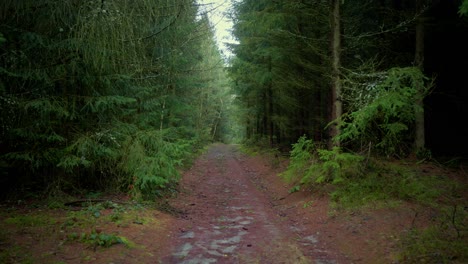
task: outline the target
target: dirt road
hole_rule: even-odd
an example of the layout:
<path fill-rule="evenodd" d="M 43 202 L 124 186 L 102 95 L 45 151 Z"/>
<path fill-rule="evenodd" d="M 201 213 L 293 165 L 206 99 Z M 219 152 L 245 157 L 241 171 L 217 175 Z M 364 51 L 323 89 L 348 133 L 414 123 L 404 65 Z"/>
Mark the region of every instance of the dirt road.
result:
<path fill-rule="evenodd" d="M 320 243 L 317 232 L 302 230 L 300 224 L 295 225 L 290 222 L 280 210 L 276 209 L 276 202 L 282 199 L 279 195 L 287 195 L 286 186 L 281 186 L 281 182 L 265 184 L 259 176 L 266 165 L 260 164 L 249 164 L 248 160 L 235 146 L 229 145 L 217 144 L 210 147 L 207 153 L 201 156 L 190 170 L 186 172 L 181 183 L 181 193 L 178 198 L 172 201 L 171 205 L 182 213 L 180 218 L 173 225 L 167 242 L 169 243 L 167 255 L 160 259 L 160 263 L 341 263 Z M 272 185 L 284 189 L 279 192 L 273 190 Z"/>
<path fill-rule="evenodd" d="M 268 155 L 248 156 L 240 152 L 237 146 L 215 144 L 196 160 L 191 169 L 185 171 L 180 184 L 180 194 L 162 203 L 167 209 L 135 206 L 118 206 L 111 209 L 93 205 L 77 211 L 63 208 L 57 209 L 27 206 L 12 210 L 13 204 L 0 206 L 0 254 L 0 263 L 88 263 L 99 264 L 160 263 L 164 264 L 181 263 L 202 264 L 206 263 L 275 264 L 279 263 L 350 264 L 398 263 L 398 253 L 401 245 L 400 237 L 413 229 L 427 226 L 432 220 L 432 210 L 419 209 L 413 203 L 405 203 L 396 208 L 382 208 L 355 210 L 338 210 L 331 204 L 328 190 L 305 189 L 289 194 L 292 184 L 285 184 L 277 175 L 286 168 L 287 160 L 280 160 Z M 109 198 L 129 205 L 134 204 L 125 197 Z M 114 237 L 128 242 L 104 246 Z"/>

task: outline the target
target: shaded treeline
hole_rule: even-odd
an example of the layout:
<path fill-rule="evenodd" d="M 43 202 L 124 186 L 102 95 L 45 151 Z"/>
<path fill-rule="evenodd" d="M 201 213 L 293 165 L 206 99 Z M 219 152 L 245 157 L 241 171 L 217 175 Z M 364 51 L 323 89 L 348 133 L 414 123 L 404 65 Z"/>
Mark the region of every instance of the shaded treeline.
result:
<path fill-rule="evenodd" d="M 195 150 L 209 140 L 217 140 L 228 100 L 226 79 L 223 72 L 223 61 L 214 41 L 211 26 L 206 16 L 199 13 L 197 3 L 192 0 L 116 0 L 66 1 L 44 0 L 7 0 L 0 3 L 0 185 L 6 190 L 20 187 L 25 191 L 44 190 L 48 193 L 112 188 L 127 191 L 138 197 L 158 195 L 161 190 L 171 186 L 179 180 L 177 168 Z"/>
<path fill-rule="evenodd" d="M 247 138 L 254 141 L 262 140 L 273 145 L 288 146 L 304 134 L 316 141 L 328 142 L 335 137 L 331 144 L 340 145 L 358 150 L 372 148 L 385 155 L 405 155 L 412 152 L 428 152 L 427 147 L 439 153 L 462 154 L 467 152 L 464 136 L 453 137 L 448 128 L 468 132 L 455 121 L 462 119 L 468 112 L 466 107 L 461 106 L 468 96 L 460 87 L 467 87 L 467 81 L 460 73 L 461 69 L 466 69 L 466 59 L 460 60 L 461 66 L 450 64 L 448 60 L 467 57 L 466 41 L 460 37 L 468 32 L 467 16 L 462 16 L 461 1 L 414 0 L 410 1 L 363 1 L 267 0 L 247 0 L 235 2 L 232 16 L 235 23 L 234 34 L 240 43 L 230 46 L 236 57 L 231 61 L 230 74 L 233 79 L 238 103 L 244 107 L 243 118 Z M 451 144 L 450 148 L 441 147 L 443 140 L 457 141 L 460 145 Z M 448 116 L 452 120 L 450 124 L 440 116 Z"/>

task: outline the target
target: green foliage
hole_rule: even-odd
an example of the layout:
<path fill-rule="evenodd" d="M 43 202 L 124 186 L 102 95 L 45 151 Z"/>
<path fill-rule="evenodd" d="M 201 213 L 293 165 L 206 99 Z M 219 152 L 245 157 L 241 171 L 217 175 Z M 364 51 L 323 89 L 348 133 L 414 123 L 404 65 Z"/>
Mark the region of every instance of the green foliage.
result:
<path fill-rule="evenodd" d="M 407 154 L 411 148 L 410 145 L 414 136 L 412 133 L 415 116 L 415 111 L 423 111 L 414 103 L 420 98 L 425 96 L 428 91 L 425 82 L 427 79 L 418 68 L 412 67 L 408 68 L 392 68 L 388 72 L 378 74 L 369 80 L 368 78 L 364 84 L 360 83 L 361 88 L 348 89 L 347 101 L 352 107 L 352 112 L 343 115 L 340 119 L 341 133 L 336 139 L 342 142 L 351 142 L 358 145 L 364 146 L 368 146 L 369 144 L 381 154 L 389 156 Z"/>
<path fill-rule="evenodd" d="M 68 230 L 74 230 L 77 228 L 86 229 L 95 228 L 103 223 L 108 224 L 111 222 L 121 224 L 123 223 L 127 225 L 130 220 L 129 217 L 133 217 L 134 214 L 128 213 L 135 209 L 133 206 L 123 206 L 115 203 L 111 201 L 107 201 L 103 202 L 86 205 L 87 203 L 82 204 L 85 206 L 82 210 L 68 213 L 67 217 L 61 225 L 61 229 Z M 110 209 L 112 213 L 108 214 L 104 213 L 104 209 Z M 71 235 L 75 237 L 77 235 Z"/>
<path fill-rule="evenodd" d="M 164 134 L 159 131 L 153 130 L 148 131 L 142 131 L 133 138 L 129 138 L 124 144 L 125 153 L 119 165 L 129 176 L 129 181 L 131 181 L 131 190 L 135 196 L 144 196 L 142 197 L 160 196 L 163 189 L 174 184 L 178 181 L 180 176 L 177 168 L 182 165 L 183 158 L 189 155 L 191 141 L 180 141 L 172 142 L 167 139 Z"/>
<path fill-rule="evenodd" d="M 235 3 L 232 17 L 235 24 L 233 31 L 238 43 L 231 45 L 232 51 L 236 56 L 231 60 L 229 71 L 230 75 L 234 81 L 233 90 L 236 96 L 236 104 L 243 110 L 240 114 L 240 120 L 246 129 L 245 136 L 250 142 L 267 138 L 270 146 L 278 144 L 290 145 L 306 132 L 320 136 L 326 123 L 325 119 L 326 107 L 325 103 L 327 94 L 326 85 L 329 81 L 327 71 L 328 35 L 329 23 L 321 23 L 328 20 L 328 6 L 323 2 L 317 2 L 310 4 L 300 1 L 282 1 L 248 0 Z"/>
<path fill-rule="evenodd" d="M 315 149 L 312 141 L 302 136 L 297 143 L 293 145 L 290 162 L 287 169 L 279 175 L 288 181 L 296 184 L 289 192 L 296 192 L 303 186 L 307 188 L 313 188 L 328 184 L 334 185 L 333 190 L 330 194 L 336 206 L 347 208 L 358 208 L 364 206 L 405 201 L 410 201 L 434 207 L 440 196 L 450 196 L 450 192 L 459 187 L 453 181 L 442 176 L 436 175 L 424 175 L 410 166 L 384 161 L 373 160 L 372 158 L 350 153 L 342 152 L 337 146 L 331 150 Z"/>
<path fill-rule="evenodd" d="M 292 145 L 292 149 L 290 153 L 290 161 L 287 170 L 283 172 L 280 176 L 287 180 L 288 182 L 292 182 L 300 180 L 305 173 L 308 167 L 313 160 L 313 154 L 312 154 L 315 149 L 315 147 L 312 140 L 306 138 L 306 136 L 303 136 L 298 139 L 298 142 Z M 299 189 L 294 189 L 295 192 Z"/>
<path fill-rule="evenodd" d="M 3 263 L 11 263 L 12 259 L 16 261 L 13 263 L 31 264 L 35 263 L 35 261 L 31 256 L 30 252 L 28 252 L 28 250 L 23 247 L 17 246 L 12 246 L 5 250 L 0 251 L 0 262 Z"/>
<path fill-rule="evenodd" d="M 294 193 L 300 191 L 301 186 L 300 185 L 296 185 L 292 187 L 288 192 L 289 193 Z"/>
<path fill-rule="evenodd" d="M 337 146 L 331 150 L 319 149 L 315 149 L 312 140 L 307 140 L 305 136 L 304 136 L 299 139 L 297 143 L 293 144 L 293 149 L 291 152 L 291 160 L 286 171 L 280 175 L 289 181 L 298 181 L 302 184 L 308 186 L 325 183 L 339 184 L 348 179 L 353 179 L 359 177 L 362 172 L 362 163 L 364 158 L 361 156 L 349 153 L 343 153 Z"/>
<path fill-rule="evenodd" d="M 468 260 L 468 243 L 466 239 L 466 231 L 464 228 L 468 222 L 468 213 L 462 208 L 455 206 L 443 208 L 448 213 L 436 220 L 439 222 L 423 230 L 411 230 L 408 234 L 404 236 L 401 242 L 401 250 L 399 258 L 403 263 L 466 263 Z"/>
<path fill-rule="evenodd" d="M 123 244 L 127 246 L 131 246 L 131 242 L 126 238 L 121 236 L 114 235 L 116 234 L 99 233 L 95 231 L 92 232 L 88 234 L 84 233 L 80 236 L 81 241 L 94 247 L 103 247 L 107 248 L 112 246 L 116 244 Z M 74 234 L 73 236 L 72 234 L 71 239 L 75 238 Z"/>
<path fill-rule="evenodd" d="M 175 184 L 178 178 L 177 169 L 194 148 L 200 148 L 210 140 L 219 140 L 222 126 L 229 126 L 224 113 L 231 98 L 227 91 L 228 81 L 223 70 L 222 59 L 214 40 L 214 34 L 207 18 L 199 19 L 197 7 L 192 0 L 177 0 L 170 3 L 166 0 L 129 2 L 123 1 L 92 1 L 78 2 L 45 0 L 41 2 L 28 0 L 20 2 L 1 1 L 0 10 L 10 10 L 0 14 L 0 55 L 3 59 L 0 63 L 0 172 L 2 176 L 2 185 L 9 189 L 19 185 L 32 186 L 38 191 L 62 190 L 75 192 L 82 188 L 95 189 L 117 188 L 128 191 L 130 186 L 134 195 L 147 197 Z"/>
<path fill-rule="evenodd" d="M 17 215 L 19 216 L 15 216 L 7 218 L 4 221 L 5 224 L 11 224 L 21 228 L 30 227 L 37 227 L 44 226 L 50 224 L 50 223 L 49 219 L 44 216 L 40 215 Z"/>
<path fill-rule="evenodd" d="M 57 166 L 71 173 L 75 167 L 89 167 L 101 161 L 105 160 L 109 161 L 118 157 L 118 150 L 119 144 L 108 130 L 103 132 L 98 132 L 92 135 L 84 135 L 78 138 L 65 149 L 67 154 L 63 156 Z"/>
<path fill-rule="evenodd" d="M 417 173 L 415 169 L 401 165 L 395 164 L 388 162 L 376 162 L 371 162 L 361 177 L 354 179 L 341 186 L 332 192 L 331 196 L 337 206 L 345 208 L 358 208 L 364 206 L 372 205 L 397 203 L 400 201 L 410 201 L 431 206 L 435 205 L 440 196 L 452 189 L 453 182 L 443 177 L 431 175 L 421 175 Z"/>
<path fill-rule="evenodd" d="M 348 179 L 352 179 L 360 176 L 361 174 L 362 161 L 364 160 L 364 157 L 355 154 L 342 152 L 339 147 L 335 147 L 331 150 L 318 149 L 317 151 L 319 159 L 319 162 L 310 166 L 301 182 L 305 184 L 330 182 L 334 184 L 338 184 Z"/>
<path fill-rule="evenodd" d="M 463 0 L 463 1 L 460 6 L 459 9 L 459 15 L 462 16 L 468 16 L 468 0 Z"/>

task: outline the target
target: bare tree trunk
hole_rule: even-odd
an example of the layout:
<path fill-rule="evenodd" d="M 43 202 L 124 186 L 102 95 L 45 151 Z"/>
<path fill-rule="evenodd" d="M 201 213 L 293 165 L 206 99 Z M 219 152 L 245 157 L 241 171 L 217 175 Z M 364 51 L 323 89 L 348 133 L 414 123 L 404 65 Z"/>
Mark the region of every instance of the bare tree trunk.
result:
<path fill-rule="evenodd" d="M 164 119 L 164 113 L 166 104 L 166 100 L 164 99 L 161 111 L 160 118 L 160 131 L 164 130 L 163 129 Z"/>
<path fill-rule="evenodd" d="M 332 30 L 331 42 L 332 64 L 332 104 L 331 119 L 334 120 L 342 116 L 342 108 L 341 93 L 342 88 L 341 86 L 340 71 L 341 41 L 340 13 L 340 0 L 331 0 L 332 11 L 331 14 L 331 24 Z M 336 123 L 331 126 L 331 132 L 330 134 L 332 138 L 338 136 L 340 133 L 340 129 Z M 333 146 L 340 146 L 340 142 L 338 141 L 333 142 Z"/>
<path fill-rule="evenodd" d="M 212 140 L 213 142 L 216 138 L 216 135 L 218 131 L 217 130 L 220 123 L 222 119 L 222 112 L 224 108 L 224 103 L 222 99 L 220 97 L 220 106 L 217 117 L 215 118 L 212 129 Z"/>
<path fill-rule="evenodd" d="M 424 95 L 423 96 L 424 87 L 416 87 L 420 94 L 418 94 L 415 104 L 415 139 L 414 146 L 416 152 L 425 148 L 425 128 L 424 109 L 424 105 L 423 101 Z M 420 68 L 421 71 L 423 71 L 424 61 L 424 50 L 425 46 L 424 41 L 424 21 L 421 14 L 417 21 L 416 28 L 415 51 L 415 65 Z M 423 8 L 422 4 L 422 0 L 417 0 L 417 12 L 420 12 Z"/>
<path fill-rule="evenodd" d="M 267 112 L 268 120 L 268 132 L 269 142 L 270 146 L 273 146 L 274 125 L 273 120 L 273 82 L 274 81 L 270 80 L 267 87 L 267 94 L 268 108 Z M 268 56 L 268 70 L 271 75 L 272 69 L 272 58 Z"/>

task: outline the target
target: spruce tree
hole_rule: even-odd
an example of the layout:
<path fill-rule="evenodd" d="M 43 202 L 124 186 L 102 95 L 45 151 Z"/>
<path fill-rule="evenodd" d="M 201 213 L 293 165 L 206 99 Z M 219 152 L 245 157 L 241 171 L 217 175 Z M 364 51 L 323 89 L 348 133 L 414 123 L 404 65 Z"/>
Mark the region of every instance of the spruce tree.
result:
<path fill-rule="evenodd" d="M 329 63 L 326 35 L 329 23 L 322 23 L 327 6 L 319 2 L 307 3 L 303 1 L 280 1 L 272 2 L 245 1 L 236 6 L 234 35 L 238 38 L 239 44 L 233 46 L 233 51 L 236 55 L 231 68 L 231 76 L 236 82 L 239 99 L 247 109 L 245 113 L 245 120 L 247 128 L 247 136 L 255 141 L 259 138 L 266 137 L 270 143 L 288 145 L 304 134 L 312 135 L 320 141 L 323 136 L 323 129 L 327 122 L 327 101 L 329 97 L 326 85 L 329 74 L 326 74 Z"/>
<path fill-rule="evenodd" d="M 193 0 L 121 1 L 3 1 L 0 5 L 0 43 L 0 80 L 0 102 L 2 131 L 0 166 L 6 186 L 17 184 L 47 188 L 48 193 L 56 190 L 75 191 L 81 188 L 85 189 L 119 187 L 139 197 L 154 195 L 176 183 L 178 176 L 177 168 L 194 146 L 202 144 L 204 139 L 211 137 L 211 131 L 201 127 L 213 126 L 213 120 L 198 120 L 198 104 L 204 97 L 199 91 L 207 86 L 215 90 L 212 77 L 205 75 L 208 81 L 200 83 L 201 74 L 204 60 L 212 60 L 213 54 L 204 54 L 200 50 L 214 37 L 207 29 L 206 23 L 198 18 L 197 6 Z M 217 99 L 205 105 L 210 117 L 216 115 L 221 104 Z M 15 175 L 25 176 L 18 179 Z"/>

